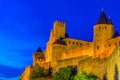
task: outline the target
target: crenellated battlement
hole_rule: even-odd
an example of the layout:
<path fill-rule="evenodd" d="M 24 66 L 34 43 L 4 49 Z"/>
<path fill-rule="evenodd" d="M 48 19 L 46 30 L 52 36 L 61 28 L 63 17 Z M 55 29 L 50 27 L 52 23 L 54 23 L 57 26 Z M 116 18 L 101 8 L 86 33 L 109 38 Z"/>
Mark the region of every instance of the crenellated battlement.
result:
<path fill-rule="evenodd" d="M 63 22 L 56 20 L 55 22 L 54 20 L 54 25 L 60 25 L 65 26 L 65 24 L 67 23 Z"/>

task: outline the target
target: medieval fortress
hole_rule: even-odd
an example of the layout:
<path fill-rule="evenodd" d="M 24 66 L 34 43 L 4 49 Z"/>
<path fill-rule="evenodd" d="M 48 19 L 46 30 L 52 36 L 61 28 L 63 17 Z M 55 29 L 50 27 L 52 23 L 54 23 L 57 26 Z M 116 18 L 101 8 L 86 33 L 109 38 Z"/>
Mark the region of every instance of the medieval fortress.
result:
<path fill-rule="evenodd" d="M 105 78 L 108 80 L 116 80 L 117 77 L 120 80 L 120 36 L 118 35 L 119 34 L 114 32 L 114 26 L 111 21 L 110 18 L 107 18 L 103 10 L 100 14 L 100 15 L 97 22 L 93 27 L 94 31 L 93 41 L 91 42 L 69 38 L 69 36 L 66 32 L 66 24 L 63 22 L 55 21 L 53 25 L 53 27 L 50 32 L 50 36 L 48 41 L 46 45 L 46 49 L 43 51 L 41 51 L 40 46 L 37 50 L 33 55 L 33 63 L 32 67 L 36 66 L 34 65 L 39 65 L 47 69 L 50 67 L 54 70 L 52 72 L 53 74 L 61 67 L 71 66 L 76 67 L 76 68 L 78 72 L 81 71 L 91 72 L 98 76 L 100 80 L 105 80 Z M 20 76 L 21 79 L 24 80 L 28 80 L 28 77 L 30 73 L 31 66 L 27 66 L 24 71 Z"/>

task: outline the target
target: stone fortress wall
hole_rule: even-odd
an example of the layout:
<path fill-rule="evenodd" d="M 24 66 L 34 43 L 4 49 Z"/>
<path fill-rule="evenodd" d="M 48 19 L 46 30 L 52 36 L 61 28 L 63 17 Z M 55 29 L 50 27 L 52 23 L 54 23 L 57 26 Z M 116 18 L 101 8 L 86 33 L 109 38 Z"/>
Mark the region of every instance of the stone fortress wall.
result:
<path fill-rule="evenodd" d="M 115 76 L 117 75 L 120 80 L 120 77 L 120 55 L 120 37 L 119 35 L 115 36 L 113 36 L 117 34 L 115 33 L 114 32 L 114 26 L 109 18 L 106 17 L 104 11 L 102 11 L 98 20 L 94 27 L 94 32 L 93 41 L 91 42 L 80 40 L 73 39 L 69 38 L 69 36 L 66 32 L 66 24 L 62 22 L 56 21 L 55 21 L 53 25 L 53 29 L 51 29 L 50 36 L 50 37 L 46 45 L 46 48 L 44 52 L 42 52 L 40 48 L 33 54 L 33 68 L 35 65 L 39 65 L 41 66 L 46 68 L 44 69 L 48 69 L 50 66 L 53 70 L 53 75 L 59 68 L 63 67 L 72 66 L 77 68 L 77 71 L 81 71 L 84 70 L 88 72 L 91 72 L 95 74 L 99 77 L 100 80 L 105 80 L 106 77 L 109 80 L 114 80 Z M 23 80 L 24 77 L 28 76 L 29 71 L 25 69 L 25 70 L 21 76 Z"/>
<path fill-rule="evenodd" d="M 58 60 L 56 66 L 53 68 L 55 72 L 61 67 L 72 66 L 78 67 L 77 68 L 78 73 L 80 71 L 85 71 L 89 73 L 93 73 L 98 76 L 100 80 L 104 80 L 105 77 L 107 80 L 115 80 L 115 75 L 118 75 L 119 76 L 118 79 L 120 79 L 120 67 L 119 68 L 120 64 L 120 41 L 119 43 L 113 51 L 110 56 L 106 58 L 101 58 L 103 59 L 99 58 L 94 58 L 87 56 L 74 58 L 72 59 Z"/>

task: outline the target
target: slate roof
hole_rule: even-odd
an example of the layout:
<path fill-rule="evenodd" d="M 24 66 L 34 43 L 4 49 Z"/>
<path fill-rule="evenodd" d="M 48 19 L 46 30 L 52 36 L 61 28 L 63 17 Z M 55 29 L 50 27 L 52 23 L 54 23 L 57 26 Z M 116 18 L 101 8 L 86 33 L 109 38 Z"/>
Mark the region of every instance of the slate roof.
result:
<path fill-rule="evenodd" d="M 108 20 L 103 10 L 100 15 L 96 24 L 108 24 Z"/>
<path fill-rule="evenodd" d="M 65 38 L 69 38 L 69 37 L 68 33 L 65 33 Z"/>
<path fill-rule="evenodd" d="M 41 48 L 39 46 L 38 49 L 37 48 L 36 52 L 42 52 Z"/>
<path fill-rule="evenodd" d="M 108 18 L 108 24 L 112 24 L 113 26 L 113 24 L 110 18 Z"/>
<path fill-rule="evenodd" d="M 62 40 L 64 39 L 58 39 L 52 44 L 57 44 L 66 45 L 65 41 Z"/>

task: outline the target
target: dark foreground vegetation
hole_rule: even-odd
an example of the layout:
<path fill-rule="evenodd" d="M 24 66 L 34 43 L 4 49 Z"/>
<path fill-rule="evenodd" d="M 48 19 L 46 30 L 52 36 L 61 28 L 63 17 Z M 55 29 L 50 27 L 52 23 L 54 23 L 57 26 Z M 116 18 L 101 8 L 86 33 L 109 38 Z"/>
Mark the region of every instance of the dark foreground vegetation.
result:
<path fill-rule="evenodd" d="M 51 70 L 52 71 L 51 69 L 47 70 L 46 70 L 42 67 L 39 66 L 35 66 L 35 67 L 31 69 L 29 78 L 31 79 L 29 80 L 96 80 L 99 78 L 97 76 L 92 73 L 87 73 L 84 71 L 77 72 L 76 68 L 70 67 L 63 67 L 58 70 L 54 75 L 50 75 L 52 74 Z"/>

